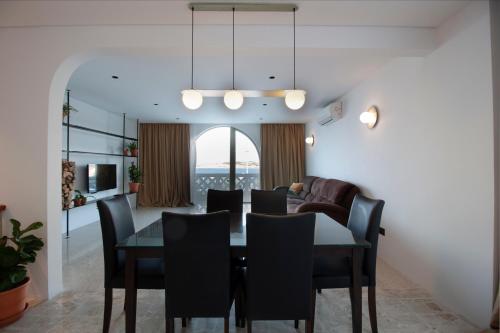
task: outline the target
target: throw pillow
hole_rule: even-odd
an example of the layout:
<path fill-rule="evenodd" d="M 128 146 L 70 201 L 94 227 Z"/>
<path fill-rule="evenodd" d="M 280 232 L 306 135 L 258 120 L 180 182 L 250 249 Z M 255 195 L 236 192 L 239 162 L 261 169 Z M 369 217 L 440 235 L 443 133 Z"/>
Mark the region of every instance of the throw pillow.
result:
<path fill-rule="evenodd" d="M 292 185 L 290 187 L 290 191 L 291 191 L 296 194 L 299 194 L 303 189 L 303 183 L 292 183 Z"/>

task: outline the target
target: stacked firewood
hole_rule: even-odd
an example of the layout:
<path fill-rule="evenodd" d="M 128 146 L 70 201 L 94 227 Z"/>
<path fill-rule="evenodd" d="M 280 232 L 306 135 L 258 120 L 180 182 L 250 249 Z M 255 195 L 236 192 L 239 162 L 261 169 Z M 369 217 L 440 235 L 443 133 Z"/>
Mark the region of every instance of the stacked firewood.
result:
<path fill-rule="evenodd" d="M 64 210 L 70 208 L 73 196 L 74 185 L 75 179 L 75 162 L 68 161 L 63 159 L 62 164 L 62 205 Z"/>

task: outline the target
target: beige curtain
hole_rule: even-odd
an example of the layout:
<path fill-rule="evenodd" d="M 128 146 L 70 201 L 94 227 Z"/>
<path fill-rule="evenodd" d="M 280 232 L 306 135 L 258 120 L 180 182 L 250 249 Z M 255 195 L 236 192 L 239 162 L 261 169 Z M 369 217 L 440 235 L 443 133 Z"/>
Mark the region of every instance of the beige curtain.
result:
<path fill-rule="evenodd" d="M 142 206 L 151 206 L 172 207 L 187 206 L 190 202 L 190 176 L 189 163 L 190 133 L 188 124 L 140 124 L 140 165 L 143 175 L 142 180 L 143 184 L 139 196 L 139 204 Z"/>
<path fill-rule="evenodd" d="M 261 187 L 266 190 L 270 190 L 277 186 L 284 185 L 288 186 L 293 182 L 298 182 L 305 176 L 305 128 L 304 124 L 261 124 Z"/>

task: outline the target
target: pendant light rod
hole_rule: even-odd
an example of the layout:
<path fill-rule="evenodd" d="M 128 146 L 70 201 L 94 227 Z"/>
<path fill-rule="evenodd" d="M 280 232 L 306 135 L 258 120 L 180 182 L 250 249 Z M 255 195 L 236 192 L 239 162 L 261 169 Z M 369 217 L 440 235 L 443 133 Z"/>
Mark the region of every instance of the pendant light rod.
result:
<path fill-rule="evenodd" d="M 191 54 L 192 58 L 191 65 L 191 89 L 194 89 L 194 8 L 193 6 L 191 11 L 192 13 L 192 31 L 191 38 L 192 36 L 191 47 Z"/>
<path fill-rule="evenodd" d="M 295 91 L 296 87 L 296 15 L 295 17 L 296 12 L 296 8 L 294 8 L 293 11 L 293 88 Z"/>
<path fill-rule="evenodd" d="M 235 79 L 235 9 L 233 6 L 232 13 L 232 61 L 233 65 L 232 82 L 232 88 L 234 91 L 235 87 L 234 83 Z"/>

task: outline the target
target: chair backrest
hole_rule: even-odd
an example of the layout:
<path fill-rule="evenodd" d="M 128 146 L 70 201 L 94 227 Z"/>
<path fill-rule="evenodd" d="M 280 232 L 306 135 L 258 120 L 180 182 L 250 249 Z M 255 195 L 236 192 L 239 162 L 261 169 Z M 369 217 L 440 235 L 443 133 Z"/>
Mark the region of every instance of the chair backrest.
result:
<path fill-rule="evenodd" d="M 130 205 L 126 195 L 118 195 L 110 199 L 96 201 L 100 218 L 100 222 L 102 234 L 104 256 L 105 274 L 105 287 L 111 287 L 111 281 L 118 271 L 124 267 L 125 261 L 124 254 L 116 250 L 115 246 L 119 242 L 135 233 L 134 224 Z"/>
<path fill-rule="evenodd" d="M 230 211 L 230 213 L 243 213 L 243 190 L 225 191 L 209 189 L 207 193 L 207 206 L 206 210 L 208 214 L 209 213 L 226 210 Z"/>
<path fill-rule="evenodd" d="M 375 286 L 375 277 L 378 241 L 382 211 L 385 203 L 383 200 L 376 200 L 368 198 L 360 194 L 357 194 L 353 201 L 348 221 L 347 228 L 351 230 L 354 236 L 359 239 L 363 239 L 371 243 L 371 247 L 365 251 L 363 261 L 363 268 L 364 274 L 367 274 L 369 278 L 369 286 Z"/>
<path fill-rule="evenodd" d="M 251 212 L 254 213 L 276 215 L 287 215 L 287 198 L 286 193 L 277 191 L 256 190 L 252 189 L 251 192 Z"/>
<path fill-rule="evenodd" d="M 250 213 L 246 217 L 247 240 L 247 317 L 251 320 L 272 320 L 311 319 L 311 302 L 313 263 L 313 252 L 315 221 L 315 213 L 306 213 L 283 216 L 276 216 L 262 215 Z"/>
<path fill-rule="evenodd" d="M 231 308 L 230 291 L 230 264 L 230 213 L 225 211 L 215 213 L 194 215 L 163 212 L 162 217 L 164 248 L 164 257 L 167 316 L 171 318 L 184 317 L 227 317 Z"/>

